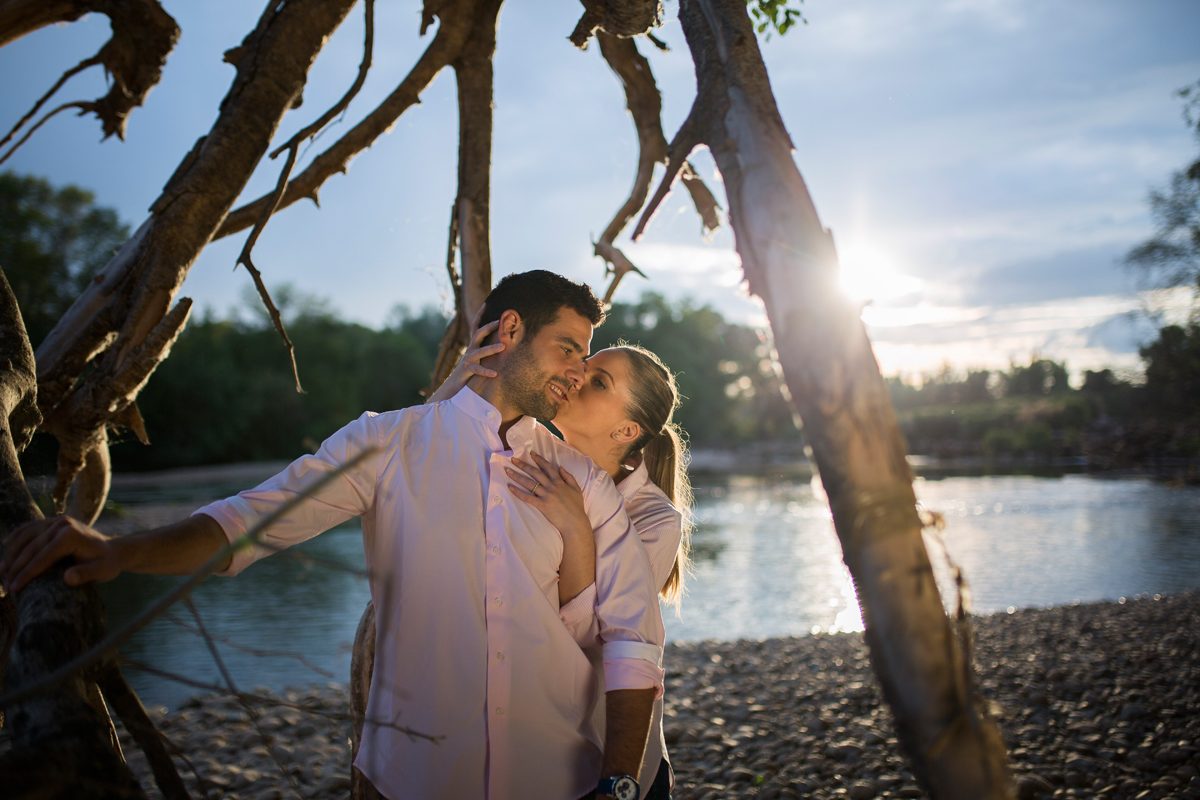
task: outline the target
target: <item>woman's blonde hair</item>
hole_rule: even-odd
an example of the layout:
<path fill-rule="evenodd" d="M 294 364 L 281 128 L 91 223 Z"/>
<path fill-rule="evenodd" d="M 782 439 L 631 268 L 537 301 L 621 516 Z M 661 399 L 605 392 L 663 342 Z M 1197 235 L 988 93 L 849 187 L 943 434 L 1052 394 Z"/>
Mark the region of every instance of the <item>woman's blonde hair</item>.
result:
<path fill-rule="evenodd" d="M 675 376 L 656 354 L 642 347 L 621 341 L 615 346 L 627 356 L 631 374 L 630 391 L 631 399 L 626 411 L 630 419 L 640 426 L 642 433 L 630 446 L 623 460 L 640 454 L 650 478 L 663 492 L 682 516 L 682 534 L 672 570 L 660 592 L 662 598 L 677 605 L 682 595 L 684 580 L 690 562 L 693 494 L 687 472 L 688 458 L 686 434 L 671 418 L 681 402 Z"/>

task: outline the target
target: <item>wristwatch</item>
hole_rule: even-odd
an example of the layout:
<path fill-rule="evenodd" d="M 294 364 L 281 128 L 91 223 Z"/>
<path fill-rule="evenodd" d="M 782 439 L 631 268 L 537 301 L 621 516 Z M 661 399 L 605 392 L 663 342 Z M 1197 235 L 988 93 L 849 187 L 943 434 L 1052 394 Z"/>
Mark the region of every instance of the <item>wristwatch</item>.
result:
<path fill-rule="evenodd" d="M 639 784 L 631 775 L 615 775 L 601 779 L 596 790 L 596 795 L 610 796 L 618 800 L 639 800 Z"/>

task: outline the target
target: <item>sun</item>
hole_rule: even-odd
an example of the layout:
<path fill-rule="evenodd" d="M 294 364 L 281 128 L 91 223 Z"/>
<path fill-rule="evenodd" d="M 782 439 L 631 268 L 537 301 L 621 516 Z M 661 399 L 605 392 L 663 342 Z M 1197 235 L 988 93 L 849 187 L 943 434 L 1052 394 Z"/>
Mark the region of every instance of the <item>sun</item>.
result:
<path fill-rule="evenodd" d="M 839 285 L 843 293 L 853 301 L 864 304 L 888 304 L 897 302 L 921 290 L 923 283 L 920 279 L 903 273 L 898 267 L 894 259 L 885 252 L 868 245 L 854 243 L 839 249 Z"/>

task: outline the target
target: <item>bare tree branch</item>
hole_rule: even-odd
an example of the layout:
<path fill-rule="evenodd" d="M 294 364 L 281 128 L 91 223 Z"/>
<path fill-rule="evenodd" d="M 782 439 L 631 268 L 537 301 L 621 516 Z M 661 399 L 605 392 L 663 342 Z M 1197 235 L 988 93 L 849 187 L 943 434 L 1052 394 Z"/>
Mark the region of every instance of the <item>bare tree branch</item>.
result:
<path fill-rule="evenodd" d="M 282 339 L 288 353 L 297 393 L 303 393 L 294 346 L 287 332 L 279 311 L 272 300 L 261 274 L 252 261 L 252 250 L 262 232 L 276 210 L 285 191 L 301 145 L 309 139 L 317 136 L 332 119 L 343 112 L 360 90 L 370 69 L 372 59 L 374 32 L 374 0 L 364 0 L 364 34 L 363 55 L 355 80 L 345 94 L 316 120 L 295 134 L 285 143 L 269 154 L 272 160 L 286 150 L 287 156 L 278 176 L 274 193 L 244 244 L 236 262 L 250 273 L 257 291 L 276 330 Z"/>
<path fill-rule="evenodd" d="M 107 394 L 97 377 L 130 376 L 130 385 L 139 389 L 130 361 L 150 365 L 162 360 L 142 347 L 153 340 L 168 345 L 171 338 L 157 335 L 185 275 L 232 205 L 266 151 L 281 118 L 301 94 L 308 72 L 320 49 L 354 4 L 354 0 L 292 0 L 268 5 L 257 27 L 244 39 L 236 66 L 237 73 L 212 129 L 186 155 L 151 208 L 151 215 L 70 309 L 38 349 L 39 399 L 44 416 L 52 420 L 55 409 L 71 402 L 76 410 Z M 74 464 L 96 446 L 99 426 L 73 426 L 64 421 L 56 435 Z M 132 391 L 115 409 L 94 405 L 92 419 L 123 420 L 122 410 L 136 398 Z"/>
<path fill-rule="evenodd" d="M 101 122 L 104 138 L 115 135 L 123 140 L 128 114 L 143 103 L 151 88 L 159 82 L 167 58 L 179 37 L 179 27 L 156 0 L 2 0 L 0 4 L 0 46 L 36 29 L 55 22 L 74 21 L 84 14 L 94 11 L 109 16 L 113 35 L 97 53 L 66 72 L 16 125 L 0 145 L 8 141 L 71 76 L 91 66 L 101 65 L 111 78 L 111 88 L 107 94 L 93 101 L 81 101 L 61 106 L 36 125 L 1 159 L 0 163 L 28 139 L 30 135 L 48 119 L 63 108 L 76 107 L 83 113 L 94 113 Z"/>
<path fill-rule="evenodd" d="M 459 140 L 458 163 L 458 190 L 453 211 L 452 232 L 457 233 L 457 251 L 461 263 L 457 273 L 458 283 L 454 284 L 453 262 L 448 262 L 456 304 L 456 313 L 441 341 L 435 370 L 427 393 L 432 393 L 448 375 L 467 341 L 467 315 L 482 304 L 492 286 L 490 247 L 490 184 L 493 119 L 493 61 L 496 39 L 496 30 L 501 0 L 480 0 L 471 24 L 470 34 L 460 53 L 453 62 L 458 89 Z M 448 258 L 453 256 L 453 248 L 449 248 Z"/>
<path fill-rule="evenodd" d="M 347 172 L 351 160 L 389 130 L 405 111 L 420 101 L 420 95 L 442 69 L 457 58 L 470 32 L 470 21 L 476 12 L 480 0 L 451 0 L 436 9 L 441 22 L 433 40 L 409 73 L 385 100 L 332 145 L 314 159 L 309 165 L 290 181 L 275 206 L 275 210 L 281 210 L 306 197 L 317 204 L 319 190 L 331 176 Z M 233 210 L 224 219 L 213 238 L 218 239 L 252 226 L 272 203 L 272 194 L 263 196 Z M 427 11 L 430 22 L 434 12 Z"/>
<path fill-rule="evenodd" d="M 273 740 L 263 728 L 257 712 L 238 690 L 232 675 L 227 668 L 214 641 L 210 636 L 196 607 L 190 598 L 184 598 L 184 604 L 194 619 L 196 626 L 220 673 L 230 695 L 235 698 L 246 714 L 279 772 L 290 785 L 296 796 L 302 798 L 303 794 L 299 784 L 280 758 L 279 754 L 272 745 Z"/>
<path fill-rule="evenodd" d="M 98 684 L 103 695 L 145 755 L 158 786 L 165 800 L 188 800 L 189 795 L 170 756 L 165 738 L 151 720 L 137 695 L 128 684 L 116 663 L 111 663 L 102 670 L 98 677 Z"/>
<path fill-rule="evenodd" d="M 104 659 L 136 632 L 164 613 L 171 605 L 188 596 L 195 587 L 219 569 L 233 552 L 262 544 L 261 537 L 274 523 L 288 514 L 310 497 L 376 452 L 373 448 L 365 448 L 337 468 L 323 475 L 295 496 L 262 518 L 242 536 L 224 546 L 210 557 L 200 568 L 149 604 L 120 627 L 110 632 L 88 649 L 53 671 L 48 670 L 34 671 L 22 683 L 0 695 L 0 707 L 5 707 L 36 695 L 49 695 L 47 691 Z M 30 587 L 49 580 L 62 585 L 61 569 L 57 569 L 31 583 Z M 31 590 L 27 587 L 21 591 L 21 602 Z"/>

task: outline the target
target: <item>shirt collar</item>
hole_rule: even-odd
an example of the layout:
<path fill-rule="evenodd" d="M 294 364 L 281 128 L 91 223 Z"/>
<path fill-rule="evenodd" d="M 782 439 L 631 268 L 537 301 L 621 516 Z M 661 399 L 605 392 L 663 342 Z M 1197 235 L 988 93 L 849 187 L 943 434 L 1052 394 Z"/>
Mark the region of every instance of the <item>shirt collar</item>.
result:
<path fill-rule="evenodd" d="M 466 414 L 488 426 L 491 431 L 498 432 L 502 421 L 501 413 L 495 406 L 469 387 L 465 386 L 450 400 L 454 405 Z M 514 451 L 527 451 L 532 439 L 537 423 L 536 419 L 528 416 L 521 416 L 508 430 L 506 436 L 510 449 Z"/>
<path fill-rule="evenodd" d="M 649 480 L 648 471 L 643 461 L 632 473 L 615 485 L 623 498 L 627 499 L 633 495 L 643 487 Z"/>

